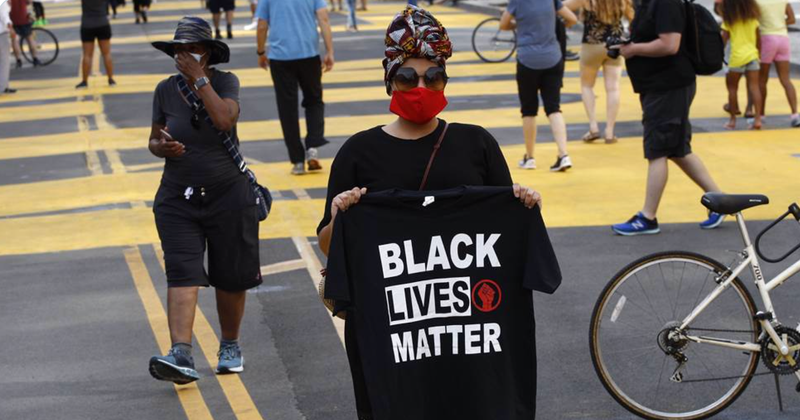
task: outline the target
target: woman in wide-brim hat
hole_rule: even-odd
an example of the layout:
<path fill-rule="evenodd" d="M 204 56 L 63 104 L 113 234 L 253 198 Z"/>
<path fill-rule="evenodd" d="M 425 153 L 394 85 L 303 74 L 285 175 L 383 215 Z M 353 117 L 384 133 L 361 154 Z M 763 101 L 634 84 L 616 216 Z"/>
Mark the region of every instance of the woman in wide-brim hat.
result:
<path fill-rule="evenodd" d="M 183 384 L 199 379 L 191 356 L 192 328 L 199 287 L 215 286 L 222 341 L 217 373 L 237 373 L 243 371 L 243 360 L 238 342 L 240 324 L 244 310 L 246 290 L 261 284 L 258 244 L 258 215 L 255 196 L 248 179 L 239 169 L 221 139 L 219 131 L 229 133 L 232 141 L 238 145 L 236 125 L 239 114 L 239 80 L 234 74 L 211 68 L 211 64 L 224 63 L 229 60 L 229 49 L 223 42 L 214 40 L 208 23 L 197 17 L 185 17 L 180 20 L 173 40 L 169 42 L 154 42 L 153 46 L 174 58 L 179 73 L 160 82 L 155 91 L 149 149 L 155 156 L 165 159 L 164 173 L 153 206 L 156 224 L 164 254 L 168 288 L 168 314 L 172 348 L 167 356 L 155 356 L 150 361 L 150 373 L 157 379 Z M 178 89 L 181 78 L 202 102 L 212 123 L 203 118 L 205 114 L 192 108 L 189 99 Z M 207 249 L 208 271 L 203 267 Z"/>

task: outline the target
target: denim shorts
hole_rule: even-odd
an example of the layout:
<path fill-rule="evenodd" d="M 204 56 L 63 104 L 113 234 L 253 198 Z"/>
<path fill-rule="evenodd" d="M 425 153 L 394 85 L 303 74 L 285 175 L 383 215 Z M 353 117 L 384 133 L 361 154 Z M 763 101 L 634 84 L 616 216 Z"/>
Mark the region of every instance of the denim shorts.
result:
<path fill-rule="evenodd" d="M 731 72 L 738 73 L 742 74 L 748 71 L 756 71 L 760 70 L 760 65 L 759 60 L 753 60 L 744 66 L 740 67 L 730 67 L 729 70 Z"/>

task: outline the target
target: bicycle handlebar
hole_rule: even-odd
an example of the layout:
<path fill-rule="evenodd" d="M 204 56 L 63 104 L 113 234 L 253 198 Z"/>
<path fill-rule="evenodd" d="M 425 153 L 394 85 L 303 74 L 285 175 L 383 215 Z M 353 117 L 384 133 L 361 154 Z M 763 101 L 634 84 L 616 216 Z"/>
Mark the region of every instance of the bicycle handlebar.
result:
<path fill-rule="evenodd" d="M 770 230 L 791 214 L 799 224 L 800 222 L 800 206 L 796 203 L 792 203 L 786 212 L 760 232 L 756 237 L 755 246 L 756 252 L 761 259 L 771 263 L 777 263 L 783 261 L 800 248 L 800 242 L 798 244 L 784 255 L 776 259 L 772 259 L 765 256 L 760 249 L 760 242 L 764 234 Z"/>

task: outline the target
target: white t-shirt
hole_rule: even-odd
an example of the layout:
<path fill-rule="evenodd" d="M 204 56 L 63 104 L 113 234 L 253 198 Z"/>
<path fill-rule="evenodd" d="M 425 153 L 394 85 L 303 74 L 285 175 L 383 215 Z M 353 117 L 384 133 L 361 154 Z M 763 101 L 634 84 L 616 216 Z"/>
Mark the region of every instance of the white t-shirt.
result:
<path fill-rule="evenodd" d="M 0 34 L 8 33 L 8 26 L 11 22 L 10 17 L 10 6 L 8 0 L 0 0 Z"/>

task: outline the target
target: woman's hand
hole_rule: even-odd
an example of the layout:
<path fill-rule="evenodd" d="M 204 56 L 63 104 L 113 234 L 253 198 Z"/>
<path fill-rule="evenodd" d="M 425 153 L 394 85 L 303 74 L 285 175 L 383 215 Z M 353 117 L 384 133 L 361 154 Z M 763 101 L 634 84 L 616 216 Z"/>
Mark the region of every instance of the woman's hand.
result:
<path fill-rule="evenodd" d="M 180 52 L 175 54 L 176 62 L 176 68 L 183 74 L 191 79 L 190 82 L 193 83 L 199 79 L 206 76 L 205 71 L 202 65 L 189 54 L 185 52 Z"/>
<path fill-rule="evenodd" d="M 334 197 L 331 206 L 331 221 L 334 220 L 339 211 L 345 212 L 353 205 L 359 202 L 362 195 L 366 194 L 367 190 L 368 189 L 356 187 L 351 190 L 345 191 Z"/>
<path fill-rule="evenodd" d="M 531 209 L 538 204 L 541 209 L 542 206 L 542 198 L 539 192 L 536 191 L 531 188 L 525 187 L 515 183 L 513 187 L 514 196 L 520 200 L 526 208 Z"/>
<path fill-rule="evenodd" d="M 169 157 L 170 158 L 174 158 L 182 156 L 185 152 L 185 145 L 169 136 L 169 137 L 161 133 L 159 139 L 151 139 L 150 148 L 153 154 L 158 157 L 163 158 Z"/>

